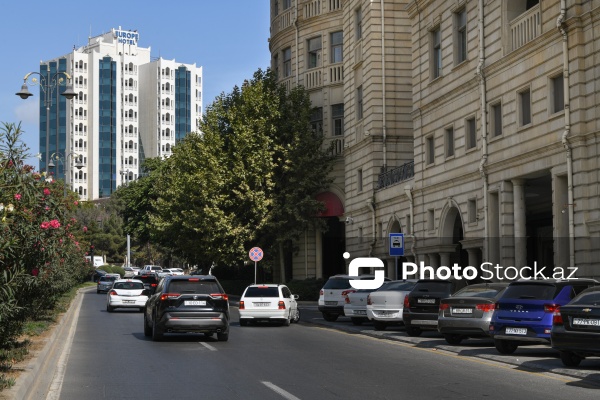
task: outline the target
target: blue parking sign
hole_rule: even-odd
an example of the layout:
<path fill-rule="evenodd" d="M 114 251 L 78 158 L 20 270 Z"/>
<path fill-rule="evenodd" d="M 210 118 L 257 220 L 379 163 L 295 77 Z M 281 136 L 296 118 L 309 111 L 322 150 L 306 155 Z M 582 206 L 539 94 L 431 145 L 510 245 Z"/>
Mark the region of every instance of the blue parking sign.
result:
<path fill-rule="evenodd" d="M 389 233 L 389 256 L 404 256 L 404 233 Z"/>

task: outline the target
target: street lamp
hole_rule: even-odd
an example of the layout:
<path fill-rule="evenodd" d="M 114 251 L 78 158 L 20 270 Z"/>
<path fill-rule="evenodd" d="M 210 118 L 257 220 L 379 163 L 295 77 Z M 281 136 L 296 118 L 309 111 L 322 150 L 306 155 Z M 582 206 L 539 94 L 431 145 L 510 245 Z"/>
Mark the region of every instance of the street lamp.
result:
<path fill-rule="evenodd" d="M 44 104 L 46 108 L 46 157 L 45 155 L 46 173 L 48 170 L 50 159 L 49 153 L 50 141 L 50 108 L 52 105 L 53 91 L 61 85 L 64 80 L 63 76 L 67 78 L 68 82 L 66 89 L 60 94 L 69 100 L 73 99 L 77 95 L 70 83 L 72 77 L 66 72 L 61 72 L 63 71 L 46 76 L 38 72 L 31 72 L 25 75 L 24 82 L 20 91 L 15 94 L 24 99 L 26 99 L 34 95 L 28 90 L 27 82 L 29 78 L 32 85 L 39 85 L 44 93 Z M 39 76 L 39 81 L 35 76 L 35 75 Z"/>
<path fill-rule="evenodd" d="M 69 168 L 70 165 L 69 158 L 75 156 L 75 162 L 74 167 L 80 170 L 84 167 L 82 160 L 83 156 L 75 153 L 71 152 L 67 154 L 66 159 L 61 153 L 57 152 L 51 155 L 49 159 L 50 159 L 49 164 L 48 162 L 47 168 L 53 168 L 56 166 L 53 161 L 54 160 L 62 162 L 65 169 L 64 173 L 65 177 L 64 182 L 64 195 L 66 198 L 66 193 L 67 183 L 71 181 L 67 179 L 68 175 L 70 179 Z"/>

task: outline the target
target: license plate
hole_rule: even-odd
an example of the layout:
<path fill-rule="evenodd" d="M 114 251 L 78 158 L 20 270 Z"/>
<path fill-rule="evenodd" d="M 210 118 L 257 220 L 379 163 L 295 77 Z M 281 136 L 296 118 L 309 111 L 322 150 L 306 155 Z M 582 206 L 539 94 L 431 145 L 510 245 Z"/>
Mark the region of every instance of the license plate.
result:
<path fill-rule="evenodd" d="M 417 301 L 417 303 L 424 304 L 435 304 L 435 299 L 422 298 L 418 298 Z"/>
<path fill-rule="evenodd" d="M 394 316 L 398 313 L 394 311 L 380 311 L 376 313 L 378 317 L 385 317 Z"/>
<path fill-rule="evenodd" d="M 336 305 L 339 303 L 336 301 L 325 301 L 325 305 Z"/>
<path fill-rule="evenodd" d="M 507 327 L 505 331 L 506 334 L 521 335 L 526 335 L 527 333 L 527 329 L 525 328 L 515 328 Z"/>
<path fill-rule="evenodd" d="M 411 324 L 416 325 L 428 325 L 432 326 L 437 325 L 437 320 L 413 320 L 411 323 Z"/>
<path fill-rule="evenodd" d="M 253 305 L 257 307 L 268 307 L 270 304 L 270 302 L 253 302 Z"/>
<path fill-rule="evenodd" d="M 471 314 L 473 313 L 473 309 L 467 308 L 453 308 L 452 311 L 453 314 Z"/>
<path fill-rule="evenodd" d="M 364 310 L 354 310 L 354 314 L 359 315 L 366 315 L 366 311 Z"/>
<path fill-rule="evenodd" d="M 575 318 L 574 318 L 573 321 L 573 325 L 595 326 L 600 326 L 600 320 L 596 319 Z"/>
<path fill-rule="evenodd" d="M 185 302 L 184 300 L 184 305 L 189 306 L 204 306 L 206 305 L 206 301 L 196 300 L 186 300 Z"/>
<path fill-rule="evenodd" d="M 128 304 L 136 303 L 135 302 L 135 300 L 124 300 L 123 303 Z"/>

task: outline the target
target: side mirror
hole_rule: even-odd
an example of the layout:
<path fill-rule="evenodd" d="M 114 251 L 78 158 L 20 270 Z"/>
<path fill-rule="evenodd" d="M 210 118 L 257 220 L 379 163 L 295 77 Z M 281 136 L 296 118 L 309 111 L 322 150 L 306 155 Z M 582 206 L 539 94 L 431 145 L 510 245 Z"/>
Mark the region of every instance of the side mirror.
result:
<path fill-rule="evenodd" d="M 293 294 L 292 297 L 294 300 L 298 300 L 299 299 L 299 295 Z"/>

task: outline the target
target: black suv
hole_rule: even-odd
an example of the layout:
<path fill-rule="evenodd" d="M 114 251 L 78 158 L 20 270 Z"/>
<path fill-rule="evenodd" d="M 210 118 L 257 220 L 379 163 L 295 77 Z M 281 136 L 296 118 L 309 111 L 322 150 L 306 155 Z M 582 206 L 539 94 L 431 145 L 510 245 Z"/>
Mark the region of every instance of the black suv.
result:
<path fill-rule="evenodd" d="M 149 289 L 149 295 L 150 295 L 154 293 L 158 284 L 159 280 L 158 276 L 154 273 L 149 274 L 137 275 L 132 278 L 133 279 L 139 280 L 143 282 L 144 286 L 145 289 Z"/>
<path fill-rule="evenodd" d="M 151 336 L 154 341 L 160 341 L 165 333 L 203 333 L 208 337 L 216 333 L 219 341 L 227 341 L 229 336 L 229 328 L 230 318 L 228 296 L 225 292 L 215 276 L 209 275 L 198 275 L 192 276 L 185 275 L 181 276 L 167 276 L 161 279 L 154 294 L 149 295 L 144 314 L 144 336 Z"/>
<path fill-rule="evenodd" d="M 439 312 L 440 299 L 449 298 L 455 289 L 455 282 L 444 280 L 433 279 L 429 280 L 419 280 L 409 294 L 404 297 L 403 320 L 408 336 L 420 336 L 423 330 L 437 330 L 437 323 Z"/>

